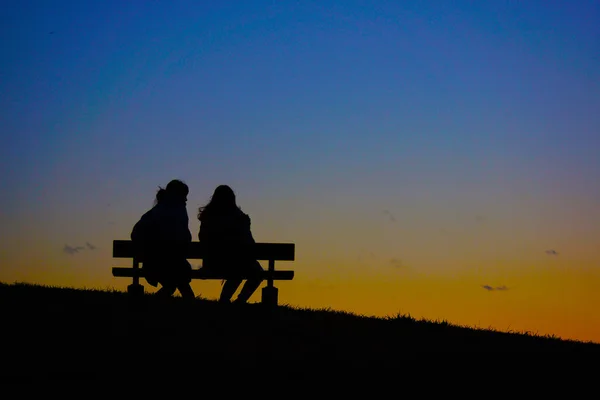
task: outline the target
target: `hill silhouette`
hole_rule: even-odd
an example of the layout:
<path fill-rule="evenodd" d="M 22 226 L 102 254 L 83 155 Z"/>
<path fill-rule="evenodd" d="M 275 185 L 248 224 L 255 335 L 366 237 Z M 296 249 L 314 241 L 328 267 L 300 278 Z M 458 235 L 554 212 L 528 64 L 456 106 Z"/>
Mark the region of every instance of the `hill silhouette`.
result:
<path fill-rule="evenodd" d="M 37 371 L 59 375 L 78 374 L 82 375 L 115 374 L 117 370 L 140 371 L 162 357 L 180 360 L 188 358 L 206 363 L 251 360 L 269 361 L 273 365 L 291 365 L 302 360 L 331 365 L 378 365 L 385 360 L 406 359 L 412 354 L 427 352 L 446 352 L 461 353 L 474 351 L 493 352 L 519 351 L 532 352 L 548 351 L 600 354 L 600 344 L 567 340 L 524 333 L 509 333 L 455 326 L 446 322 L 417 320 L 409 316 L 399 316 L 384 318 L 369 317 L 331 310 L 301 309 L 283 305 L 274 310 L 265 309 L 259 304 L 235 306 L 199 298 L 189 301 L 180 298 L 160 299 L 148 294 L 135 301 L 122 292 L 109 290 L 88 290 L 17 283 L 13 284 L 0 283 L 0 298 L 4 343 L 9 344 L 3 355 L 13 374 L 31 374 Z"/>

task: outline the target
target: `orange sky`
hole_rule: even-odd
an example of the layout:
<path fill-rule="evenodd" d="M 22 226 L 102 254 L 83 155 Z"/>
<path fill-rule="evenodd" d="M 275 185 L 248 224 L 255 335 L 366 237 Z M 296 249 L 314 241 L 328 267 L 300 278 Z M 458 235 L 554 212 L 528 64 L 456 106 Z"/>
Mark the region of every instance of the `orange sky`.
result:
<path fill-rule="evenodd" d="M 505 250 L 485 245 L 489 241 L 463 232 L 464 239 L 444 233 L 421 235 L 415 230 L 412 236 L 395 227 L 401 217 L 380 212 L 379 229 L 373 227 L 359 236 L 359 225 L 353 227 L 351 221 L 340 227 L 333 216 L 320 220 L 319 234 L 311 235 L 298 218 L 290 218 L 287 224 L 277 224 L 277 215 L 262 223 L 258 217 L 253 217 L 253 227 L 258 241 L 296 242 L 296 262 L 278 262 L 275 267 L 296 270 L 296 278 L 290 282 L 278 282 L 280 303 L 301 307 L 339 309 L 367 315 L 386 316 L 409 314 L 416 318 L 438 319 L 457 324 L 502 330 L 529 331 L 543 335 L 551 334 L 565 338 L 600 342 L 600 315 L 597 309 L 600 299 L 597 251 L 578 241 L 563 241 L 562 251 L 555 255 L 546 254 L 541 244 L 533 251 L 528 251 L 539 239 L 533 236 L 523 238 L 524 247 L 506 237 L 504 242 Z M 95 249 L 88 248 L 84 241 L 72 240 L 83 248 L 71 256 L 63 251 L 64 241 L 43 229 L 33 232 L 28 239 L 16 236 L 5 238 L 0 280 L 4 282 L 21 281 L 61 286 L 126 289 L 129 280 L 111 277 L 110 267 L 128 265 L 127 261 L 111 259 L 111 238 L 128 239 L 128 226 L 133 224 L 138 216 L 130 215 L 121 219 L 119 227 L 102 233 L 102 238 L 88 241 Z M 195 281 L 192 286 L 197 294 L 205 298 L 217 299 L 220 288 L 219 281 Z M 473 218 L 470 229 L 477 230 L 482 220 Z M 198 223 L 191 218 L 191 231 L 196 235 Z M 258 291 L 250 301 L 260 301 L 260 295 Z M 463 251 L 451 248 L 462 244 Z M 74 224 L 85 232 L 84 224 Z M 336 226 L 335 230 L 328 231 L 327 226 Z M 153 291 L 152 287 L 146 284 L 146 290 Z M 196 266 L 201 263 L 196 260 L 191 263 Z M 491 217 L 486 223 L 493 224 Z"/>

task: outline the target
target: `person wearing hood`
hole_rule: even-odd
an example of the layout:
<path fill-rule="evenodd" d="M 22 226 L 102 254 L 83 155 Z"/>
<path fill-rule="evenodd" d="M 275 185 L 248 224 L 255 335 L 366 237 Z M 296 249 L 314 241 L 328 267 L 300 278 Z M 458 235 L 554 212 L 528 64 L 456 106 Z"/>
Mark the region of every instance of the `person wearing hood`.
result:
<path fill-rule="evenodd" d="M 180 180 L 171 180 L 166 187 L 158 190 L 153 208 L 146 212 L 135 225 L 131 233 L 131 238 L 141 251 L 142 255 L 142 269 L 149 284 L 157 288 L 160 283 L 161 287 L 156 294 L 163 297 L 171 297 L 178 290 L 183 298 L 196 298 L 190 285 L 192 268 L 186 257 L 186 250 L 192 238 L 189 228 L 189 220 L 186 207 L 187 197 L 189 190 L 188 186 Z"/>

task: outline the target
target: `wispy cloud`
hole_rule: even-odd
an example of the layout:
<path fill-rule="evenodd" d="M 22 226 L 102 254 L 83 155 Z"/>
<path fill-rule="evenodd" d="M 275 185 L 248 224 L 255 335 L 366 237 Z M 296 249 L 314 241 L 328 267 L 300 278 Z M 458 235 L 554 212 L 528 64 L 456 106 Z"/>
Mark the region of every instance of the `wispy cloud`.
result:
<path fill-rule="evenodd" d="M 66 244 L 63 248 L 63 252 L 70 255 L 73 255 L 85 250 L 95 250 L 97 247 L 91 243 L 87 242 L 86 241 L 85 246 L 78 246 L 80 245 L 74 246 Z"/>
<path fill-rule="evenodd" d="M 490 285 L 482 285 L 482 289 L 483 288 L 488 291 L 505 291 L 509 288 L 503 285 L 503 286 L 494 287 Z"/>
<path fill-rule="evenodd" d="M 552 249 L 548 250 L 547 250 L 544 252 L 548 255 L 553 256 L 557 256 L 559 253 L 556 251 Z"/>
<path fill-rule="evenodd" d="M 388 210 L 383 210 L 383 214 L 387 215 L 390 221 L 392 222 L 396 222 L 396 219 L 392 213 Z"/>
<path fill-rule="evenodd" d="M 395 258 L 391 258 L 390 261 L 391 265 L 395 268 L 401 268 L 405 267 L 401 259 Z"/>
<path fill-rule="evenodd" d="M 66 243 L 63 249 L 63 252 L 67 254 L 72 255 L 76 254 L 85 249 L 85 247 L 81 246 L 74 246 L 66 245 Z"/>

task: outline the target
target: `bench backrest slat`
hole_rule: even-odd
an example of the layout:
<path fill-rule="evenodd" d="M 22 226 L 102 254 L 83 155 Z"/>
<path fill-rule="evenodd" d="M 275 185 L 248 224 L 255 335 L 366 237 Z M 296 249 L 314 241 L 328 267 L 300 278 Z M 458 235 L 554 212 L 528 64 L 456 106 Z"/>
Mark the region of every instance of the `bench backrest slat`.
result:
<path fill-rule="evenodd" d="M 257 260 L 267 260 L 290 261 L 295 261 L 295 243 L 256 243 L 255 248 L 255 256 Z M 113 258 L 133 258 L 135 254 L 133 242 L 129 240 L 113 240 Z M 204 246 L 199 242 L 191 242 L 188 248 L 187 258 L 192 259 L 202 259 L 205 253 Z"/>

